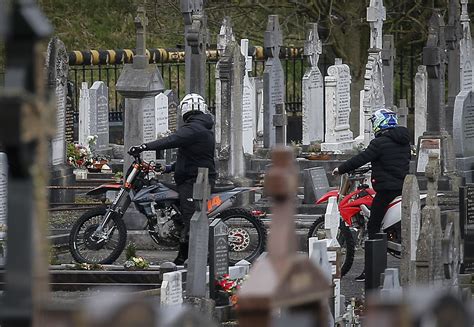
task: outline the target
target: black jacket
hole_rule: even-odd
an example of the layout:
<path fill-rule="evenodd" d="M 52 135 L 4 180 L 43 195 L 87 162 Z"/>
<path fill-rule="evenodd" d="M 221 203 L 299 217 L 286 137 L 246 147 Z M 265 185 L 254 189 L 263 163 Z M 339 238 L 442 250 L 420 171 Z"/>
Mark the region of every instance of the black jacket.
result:
<path fill-rule="evenodd" d="M 178 148 L 177 159 L 172 168 L 175 173 L 174 178 L 178 186 L 186 181 L 197 177 L 199 167 L 208 168 L 208 175 L 211 184 L 216 178 L 216 174 L 214 158 L 215 150 L 215 139 L 213 127 L 214 124 L 211 115 L 200 113 L 190 116 L 182 126 L 173 134 L 169 136 L 146 144 L 148 149 L 153 150 L 161 150 L 174 148 Z"/>
<path fill-rule="evenodd" d="M 402 190 L 404 179 L 409 171 L 409 165 L 411 157 L 411 150 L 409 140 L 409 136 L 407 128 L 398 126 L 398 127 L 386 130 L 381 133 L 372 140 L 366 150 L 342 164 L 338 169 L 341 174 L 349 172 L 369 162 L 372 162 L 372 175 L 371 179 L 373 187 L 375 191 L 390 190 Z"/>

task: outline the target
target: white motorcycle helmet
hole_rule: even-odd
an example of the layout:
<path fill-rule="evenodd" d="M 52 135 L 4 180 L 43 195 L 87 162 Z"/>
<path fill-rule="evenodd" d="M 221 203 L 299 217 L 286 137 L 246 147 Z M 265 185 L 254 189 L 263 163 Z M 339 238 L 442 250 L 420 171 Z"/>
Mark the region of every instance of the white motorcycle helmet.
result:
<path fill-rule="evenodd" d="M 181 115 L 184 117 L 188 113 L 195 111 L 199 111 L 203 113 L 208 113 L 207 106 L 204 99 L 201 95 L 195 93 L 191 93 L 186 95 L 185 95 L 181 102 L 180 101 Z"/>

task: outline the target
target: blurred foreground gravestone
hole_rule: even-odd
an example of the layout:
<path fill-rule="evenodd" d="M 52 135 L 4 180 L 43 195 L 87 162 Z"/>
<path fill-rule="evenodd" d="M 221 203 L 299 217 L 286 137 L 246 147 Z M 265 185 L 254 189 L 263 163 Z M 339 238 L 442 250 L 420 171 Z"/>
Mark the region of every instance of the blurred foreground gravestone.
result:
<path fill-rule="evenodd" d="M 278 325 L 279 321 L 284 319 L 286 325 L 300 321 L 305 321 L 311 325 L 327 326 L 330 315 L 328 308 L 329 283 L 320 268 L 316 267 L 306 256 L 296 255 L 296 238 L 294 222 L 295 205 L 294 200 L 296 196 L 297 184 L 297 172 L 295 164 L 293 151 L 285 146 L 272 150 L 272 165 L 265 177 L 265 191 L 273 200 L 272 211 L 273 215 L 268 246 L 268 255 L 258 260 L 251 270 L 248 278 L 243 284 L 239 293 L 239 325 L 243 327 L 250 326 L 265 326 Z M 272 312 L 276 309 L 280 309 L 281 314 L 280 318 L 273 317 Z"/>
<path fill-rule="evenodd" d="M 216 288 L 216 282 L 225 275 L 229 274 L 229 255 L 228 232 L 228 226 L 219 218 L 214 220 L 210 225 L 209 252 L 209 287 L 210 297 L 216 301 L 218 292 Z"/>
<path fill-rule="evenodd" d="M 51 26 L 34 2 L 35 1 L 13 1 L 7 28 L 5 47 L 6 61 L 5 87 L 0 93 L 0 141 L 8 157 L 9 172 L 8 183 L 8 216 L 7 223 L 9 236 L 7 246 L 9 250 L 6 264 L 4 293 L 0 299 L 0 320 L 2 327 L 39 325 L 40 306 L 48 297 L 48 243 L 46 239 L 47 221 L 47 199 L 44 190 L 48 181 L 49 143 L 54 134 L 55 110 L 48 105 L 47 92 L 45 83 L 44 66 L 47 40 L 52 31 Z"/>

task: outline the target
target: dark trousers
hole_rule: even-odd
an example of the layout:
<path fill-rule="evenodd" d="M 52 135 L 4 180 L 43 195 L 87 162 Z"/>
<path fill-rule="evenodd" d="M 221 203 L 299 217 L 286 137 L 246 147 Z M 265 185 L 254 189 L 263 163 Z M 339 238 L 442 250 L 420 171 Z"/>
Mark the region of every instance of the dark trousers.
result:
<path fill-rule="evenodd" d="M 370 218 L 367 226 L 369 239 L 374 239 L 376 234 L 380 232 L 382 222 L 386 212 L 388 208 L 389 203 L 403 192 L 400 190 L 386 190 L 377 192 L 375 196 L 371 207 Z"/>

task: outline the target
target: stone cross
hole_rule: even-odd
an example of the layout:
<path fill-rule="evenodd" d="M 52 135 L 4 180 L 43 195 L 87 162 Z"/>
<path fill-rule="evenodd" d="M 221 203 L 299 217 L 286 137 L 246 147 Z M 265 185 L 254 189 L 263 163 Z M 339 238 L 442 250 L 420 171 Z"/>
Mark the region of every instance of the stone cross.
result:
<path fill-rule="evenodd" d="M 429 24 L 427 45 L 423 50 L 423 63 L 426 67 L 428 75 L 427 94 L 427 132 L 438 133 L 446 129 L 446 117 L 444 112 L 445 100 L 445 72 L 446 58 L 444 32 L 443 34 L 444 24 L 443 19 L 439 12 L 435 11 L 430 19 Z"/>
<path fill-rule="evenodd" d="M 43 53 L 53 29 L 34 1 L 16 1 L 10 13 L 10 18 L 5 25 L 8 32 L 5 44 L 6 67 L 5 86 L 0 93 L 0 144 L 5 147 L 10 169 L 8 184 L 8 238 L 7 242 L 8 254 L 4 278 L 4 292 L 0 300 L 0 322 L 2 326 L 40 326 L 40 312 L 45 299 L 49 298 L 48 267 L 48 243 L 46 238 L 48 222 L 46 193 L 46 183 L 49 179 L 48 158 L 48 143 L 55 133 L 55 108 L 49 104 L 55 102 L 48 99 L 44 73 L 45 57 Z"/>
<path fill-rule="evenodd" d="M 322 44 L 318 34 L 318 25 L 314 23 L 308 23 L 306 29 L 306 38 L 304 46 L 304 54 L 307 58 L 310 66 L 306 70 L 302 80 L 303 98 L 303 111 L 302 124 L 303 128 L 302 135 L 304 145 L 308 145 L 312 142 L 320 141 L 324 141 L 324 114 L 323 77 L 318 67 L 319 56 L 322 52 Z"/>
<path fill-rule="evenodd" d="M 383 72 L 384 92 L 385 104 L 387 108 L 391 108 L 393 106 L 394 90 L 394 63 L 396 55 L 396 50 L 394 42 L 394 35 L 384 35 L 383 38 L 382 60 L 383 66 Z"/>
<path fill-rule="evenodd" d="M 386 10 L 383 4 L 383 0 L 370 0 L 370 5 L 367 9 L 367 21 L 370 25 L 370 48 L 380 49 L 381 50 L 383 46 L 383 23 L 386 19 Z"/>
<path fill-rule="evenodd" d="M 189 252 L 188 267 L 186 281 L 186 292 L 189 297 L 205 297 L 206 293 L 206 271 L 208 250 L 209 238 L 209 221 L 207 215 L 207 201 L 210 195 L 210 187 L 208 179 L 208 168 L 199 168 L 197 178 L 193 190 L 193 199 L 196 203 L 196 211 L 191 219 L 189 237 Z"/>
<path fill-rule="evenodd" d="M 265 31 L 264 42 L 264 47 L 268 52 L 270 57 L 277 58 L 279 57 L 280 49 L 283 44 L 283 38 L 282 33 L 280 27 L 279 20 L 277 15 L 271 15 L 268 17 L 267 30 Z"/>
<path fill-rule="evenodd" d="M 148 59 L 146 53 L 146 30 L 148 23 L 148 17 L 147 19 L 145 8 L 140 5 L 137 10 L 137 15 L 134 21 L 136 29 L 136 51 L 135 55 L 133 59 L 133 63 L 135 68 L 143 69 L 148 63 Z"/>

